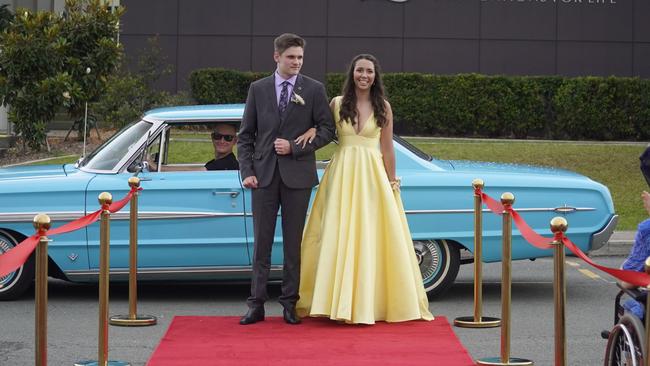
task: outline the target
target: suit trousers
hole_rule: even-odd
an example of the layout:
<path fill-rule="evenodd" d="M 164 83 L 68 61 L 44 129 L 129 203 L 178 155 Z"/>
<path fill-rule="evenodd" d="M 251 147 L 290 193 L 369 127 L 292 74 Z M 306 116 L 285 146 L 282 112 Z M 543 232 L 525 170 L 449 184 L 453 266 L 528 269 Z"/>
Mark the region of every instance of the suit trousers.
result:
<path fill-rule="evenodd" d="M 248 307 L 252 309 L 263 306 L 264 302 L 268 299 L 267 286 L 270 270 L 272 248 L 277 219 L 278 210 L 281 206 L 281 215 L 284 259 L 282 285 L 282 291 L 279 301 L 285 309 L 293 309 L 299 297 L 301 242 L 312 188 L 306 188 L 295 189 L 286 186 L 282 180 L 277 163 L 271 183 L 267 187 L 252 189 L 252 203 L 254 234 L 253 270 L 251 288 L 251 295 L 247 300 Z"/>

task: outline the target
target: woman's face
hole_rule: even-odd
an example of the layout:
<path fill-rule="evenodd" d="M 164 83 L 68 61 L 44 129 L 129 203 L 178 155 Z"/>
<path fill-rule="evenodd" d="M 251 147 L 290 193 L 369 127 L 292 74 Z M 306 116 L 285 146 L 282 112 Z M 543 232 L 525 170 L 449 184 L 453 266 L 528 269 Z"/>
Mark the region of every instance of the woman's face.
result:
<path fill-rule="evenodd" d="M 353 78 L 356 88 L 360 90 L 369 90 L 374 82 L 375 76 L 375 70 L 373 62 L 369 60 L 365 59 L 358 59 L 355 64 L 353 74 Z"/>

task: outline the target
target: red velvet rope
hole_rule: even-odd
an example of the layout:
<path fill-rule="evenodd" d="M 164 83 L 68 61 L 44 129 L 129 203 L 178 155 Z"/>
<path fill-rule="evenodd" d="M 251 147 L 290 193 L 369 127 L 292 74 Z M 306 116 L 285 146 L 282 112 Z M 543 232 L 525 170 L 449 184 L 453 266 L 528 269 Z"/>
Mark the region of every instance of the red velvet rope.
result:
<path fill-rule="evenodd" d="M 553 240 L 542 236 L 536 233 L 525 221 L 519 214 L 517 211 L 509 207 L 508 210 L 511 214 L 512 218 L 524 239 L 532 245 L 540 249 L 551 249 L 552 245 L 548 244 Z"/>
<path fill-rule="evenodd" d="M 139 187 L 133 187 L 124 198 L 117 202 L 107 205 L 92 213 L 54 229 L 51 229 L 46 232 L 39 232 L 29 237 L 11 249 L 0 256 L 0 278 L 16 270 L 26 262 L 35 249 L 40 239 L 41 234 L 49 236 L 75 231 L 87 226 L 97 221 L 104 209 L 108 209 L 112 213 L 120 211 L 130 200 L 134 193 L 143 189 Z"/>
<path fill-rule="evenodd" d="M 581 251 L 579 247 L 573 243 L 566 237 L 562 236 L 562 242 L 569 250 L 589 264 L 609 274 L 618 279 L 639 287 L 647 287 L 650 283 L 650 275 L 646 274 L 647 273 L 612 268 L 600 265 L 592 261 L 585 253 Z"/>
<path fill-rule="evenodd" d="M 639 287 L 647 287 L 650 283 L 650 275 L 645 273 L 633 271 L 612 268 L 600 265 L 592 261 L 578 246 L 573 243 L 561 232 L 555 233 L 554 238 L 550 239 L 537 234 L 511 206 L 506 207 L 483 192 L 479 189 L 475 189 L 475 193 L 481 196 L 483 201 L 493 213 L 500 215 L 504 211 L 508 211 L 512 216 L 514 222 L 525 240 L 535 247 L 542 249 L 548 249 L 552 248 L 551 241 L 554 240 L 560 241 L 574 254 L 592 266 L 605 272 L 618 279 Z"/>
<path fill-rule="evenodd" d="M 480 194 L 483 203 L 485 203 L 488 208 L 495 214 L 500 215 L 502 214 L 504 210 L 504 206 L 499 202 L 495 200 L 486 194 L 478 190 Z"/>
<path fill-rule="evenodd" d="M 551 239 L 546 238 L 536 233 L 511 206 L 505 206 L 488 195 L 482 192 L 481 189 L 475 189 L 475 194 L 480 195 L 483 203 L 495 214 L 500 215 L 505 211 L 509 212 L 521 234 L 529 243 L 538 248 L 543 249 L 549 249 L 553 247 L 549 243 Z"/>

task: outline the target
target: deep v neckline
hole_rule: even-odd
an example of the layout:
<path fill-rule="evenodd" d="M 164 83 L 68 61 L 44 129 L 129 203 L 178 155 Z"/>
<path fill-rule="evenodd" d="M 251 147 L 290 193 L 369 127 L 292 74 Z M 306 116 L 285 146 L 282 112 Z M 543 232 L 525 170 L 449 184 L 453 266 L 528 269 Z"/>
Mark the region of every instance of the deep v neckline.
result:
<path fill-rule="evenodd" d="M 362 127 L 361 126 L 358 132 L 357 131 L 355 127 L 354 129 L 354 125 L 352 125 L 353 131 L 356 134 L 354 135 L 360 136 L 363 131 L 370 120 L 374 115 L 374 111 L 372 112 L 371 112 L 364 123 Z M 358 122 L 357 122 L 358 124 L 360 123 Z"/>

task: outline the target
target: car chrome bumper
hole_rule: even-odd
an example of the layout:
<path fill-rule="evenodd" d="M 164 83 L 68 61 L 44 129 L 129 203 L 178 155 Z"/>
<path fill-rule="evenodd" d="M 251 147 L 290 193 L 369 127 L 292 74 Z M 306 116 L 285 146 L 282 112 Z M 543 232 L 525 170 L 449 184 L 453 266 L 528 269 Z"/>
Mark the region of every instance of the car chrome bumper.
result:
<path fill-rule="evenodd" d="M 599 231 L 593 234 L 591 238 L 590 250 L 596 250 L 604 246 L 608 242 L 614 231 L 618 222 L 619 216 L 614 214 L 610 219 L 608 223 Z"/>

